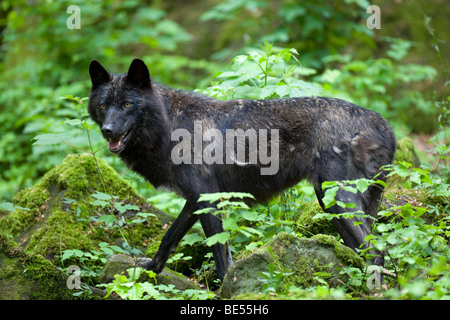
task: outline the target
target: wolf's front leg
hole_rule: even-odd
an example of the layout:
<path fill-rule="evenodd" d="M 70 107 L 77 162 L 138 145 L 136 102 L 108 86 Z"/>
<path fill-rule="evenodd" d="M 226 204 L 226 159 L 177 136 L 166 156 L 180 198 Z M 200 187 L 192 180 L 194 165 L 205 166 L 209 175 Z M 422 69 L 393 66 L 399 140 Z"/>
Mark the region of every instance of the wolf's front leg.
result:
<path fill-rule="evenodd" d="M 180 241 L 198 219 L 200 216 L 192 213 L 197 210 L 197 206 L 193 205 L 189 202 L 187 202 L 179 215 L 162 239 L 160 246 L 153 259 L 149 261 L 144 262 L 141 266 L 146 269 L 159 273 L 164 269 L 165 265 L 171 254 L 175 252 Z"/>

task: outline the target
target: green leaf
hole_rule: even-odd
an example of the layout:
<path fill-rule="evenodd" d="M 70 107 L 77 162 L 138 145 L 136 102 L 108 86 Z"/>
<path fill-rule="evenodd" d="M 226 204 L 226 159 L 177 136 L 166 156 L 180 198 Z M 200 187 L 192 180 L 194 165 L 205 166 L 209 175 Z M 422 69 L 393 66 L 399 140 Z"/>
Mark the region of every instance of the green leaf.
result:
<path fill-rule="evenodd" d="M 194 212 L 192 213 L 197 214 L 207 214 L 212 213 L 215 209 L 210 207 L 209 208 L 205 208 L 197 210 Z"/>
<path fill-rule="evenodd" d="M 47 134 L 43 134 L 35 136 L 33 139 L 36 140 L 33 144 L 34 145 L 53 145 L 58 144 L 62 142 L 68 138 L 68 134 L 57 134 L 49 133 Z"/>
<path fill-rule="evenodd" d="M 181 244 L 182 246 L 187 245 L 191 245 L 191 246 L 196 243 L 203 241 L 203 237 L 202 237 L 197 233 L 193 233 L 191 234 L 185 235 L 182 240 Z"/>
<path fill-rule="evenodd" d="M 222 233 L 218 233 L 206 239 L 206 245 L 210 247 L 218 243 L 224 244 L 229 240 L 230 236 L 231 235 L 227 232 L 220 232 Z"/>
<path fill-rule="evenodd" d="M 246 226 L 241 226 L 240 229 L 240 231 L 244 230 L 249 233 L 259 236 L 263 236 L 263 233 L 260 231 L 254 228 Z"/>
<path fill-rule="evenodd" d="M 368 179 L 359 179 L 356 184 L 356 188 L 357 188 L 359 192 L 363 193 L 367 190 L 370 185 L 370 183 Z"/>
<path fill-rule="evenodd" d="M 96 200 L 92 202 L 91 205 L 95 206 L 99 206 L 104 207 L 110 203 L 108 201 Z"/>
<path fill-rule="evenodd" d="M 242 218 L 249 221 L 256 221 L 258 217 L 258 213 L 254 211 L 250 211 L 246 210 L 241 213 Z"/>
<path fill-rule="evenodd" d="M 226 71 L 228 72 L 223 72 L 216 76 L 218 78 L 224 78 L 235 77 L 239 76 L 239 74 L 233 71 Z"/>
<path fill-rule="evenodd" d="M 140 211 L 140 208 L 138 206 L 129 204 L 124 204 L 116 202 L 114 205 L 117 210 L 122 214 L 127 211 L 133 211 L 131 210 Z"/>
<path fill-rule="evenodd" d="M 280 98 L 289 97 L 291 89 L 292 88 L 287 85 L 278 85 L 276 88 L 275 92 Z"/>
<path fill-rule="evenodd" d="M 222 201 L 217 204 L 217 208 L 220 209 L 226 207 L 235 208 L 233 207 L 249 209 L 248 205 L 241 201 L 233 201 L 225 200 L 223 201 Z"/>
<path fill-rule="evenodd" d="M 336 194 L 340 187 L 336 186 L 326 190 L 324 197 L 322 198 L 325 208 L 328 208 L 336 204 L 335 198 L 336 196 Z"/>
<path fill-rule="evenodd" d="M 0 203 L 0 209 L 3 209 L 7 211 L 15 212 L 16 210 L 16 209 L 13 204 L 14 203 L 7 202 L 3 202 L 5 203 Z"/>
<path fill-rule="evenodd" d="M 210 193 L 200 194 L 200 196 L 197 202 L 208 201 L 211 203 L 215 202 L 219 200 L 225 199 L 240 198 L 240 199 L 245 198 L 249 198 L 254 199 L 253 195 L 249 193 L 235 192 L 221 192 L 217 193 Z"/>
<path fill-rule="evenodd" d="M 67 119 L 69 120 L 65 120 L 64 123 L 66 124 L 73 125 L 71 126 L 79 125 L 83 123 L 83 121 L 79 119 Z"/>
<path fill-rule="evenodd" d="M 115 215 L 102 215 L 104 216 L 100 216 L 97 220 L 98 221 L 103 222 L 107 224 L 110 224 L 117 221 L 117 217 L 116 219 Z"/>
<path fill-rule="evenodd" d="M 375 183 L 382 186 L 382 187 L 386 188 L 388 187 L 385 181 L 381 180 L 376 180 Z"/>
<path fill-rule="evenodd" d="M 228 218 L 223 221 L 223 228 L 226 230 L 232 230 L 230 231 L 237 230 L 239 228 L 234 218 Z"/>
<path fill-rule="evenodd" d="M 78 258 L 83 257 L 85 253 L 83 251 L 76 249 L 72 249 L 68 250 L 64 250 L 62 257 L 62 260 L 65 260 L 72 257 L 76 257 Z"/>
<path fill-rule="evenodd" d="M 111 200 L 113 197 L 110 195 L 105 193 L 99 192 L 98 191 L 94 194 L 91 194 L 91 196 L 99 200 Z"/>
<path fill-rule="evenodd" d="M 349 203 L 345 203 L 341 201 L 336 201 L 336 204 L 343 208 L 355 208 L 357 207 L 355 203 L 351 202 Z"/>

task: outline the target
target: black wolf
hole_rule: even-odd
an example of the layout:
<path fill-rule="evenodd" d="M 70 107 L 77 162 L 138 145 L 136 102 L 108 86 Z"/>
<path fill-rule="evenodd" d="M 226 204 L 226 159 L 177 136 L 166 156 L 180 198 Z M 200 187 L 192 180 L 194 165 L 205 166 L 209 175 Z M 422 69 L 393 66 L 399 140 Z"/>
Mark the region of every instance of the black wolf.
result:
<path fill-rule="evenodd" d="M 128 167 L 141 175 L 156 187 L 164 186 L 175 191 L 186 200 L 186 204 L 177 218 L 165 235 L 154 258 L 143 266 L 156 272 L 161 272 L 170 254 L 175 251 L 179 242 L 196 221 L 200 220 L 207 237 L 223 231 L 220 219 L 212 214 L 197 215 L 192 213 L 208 205 L 197 201 L 200 194 L 218 192 L 247 192 L 253 194 L 257 201 L 263 201 L 306 178 L 313 184 L 320 204 L 324 194 L 321 186 L 324 181 L 349 180 L 360 178 L 372 178 L 379 173 L 378 179 L 384 179 L 384 172 L 379 168 L 392 162 L 396 143 L 392 128 L 379 114 L 339 99 L 317 97 L 265 100 L 245 100 L 221 101 L 208 97 L 169 88 L 151 80 L 148 68 L 142 60 L 134 59 L 126 74 L 109 74 L 96 59 L 89 66 L 92 88 L 89 101 L 89 112 L 93 119 L 100 127 L 104 137 L 109 141 L 110 151 L 119 155 Z M 180 146 L 179 138 L 173 139 L 172 133 L 178 129 L 193 135 L 196 141 L 196 124 L 200 124 L 201 138 L 208 128 L 217 134 L 208 141 L 217 142 L 215 152 L 225 149 L 226 142 L 218 139 L 220 132 L 224 137 L 229 129 L 256 132 L 256 140 L 266 142 L 273 155 L 277 151 L 278 171 L 262 175 L 264 164 L 261 159 L 251 162 L 248 156 L 238 160 L 235 154 L 220 156 L 212 163 L 194 161 L 200 155 L 190 141 L 186 144 L 193 148 L 180 150 L 174 153 L 192 161 L 173 161 L 174 150 Z M 353 222 L 359 218 L 347 219 L 333 219 L 333 224 L 347 245 L 353 249 L 360 248 L 370 231 L 370 223 L 364 219 L 355 226 Z M 337 200 L 356 203 L 357 208 L 372 216 L 376 215 L 383 188 L 372 186 L 363 194 L 355 194 L 343 191 L 337 193 Z M 223 278 L 231 261 L 228 245 L 216 244 L 212 249 L 219 277 Z M 244 138 L 245 151 L 251 152 L 249 145 L 252 138 L 250 134 Z M 338 213 L 350 210 L 334 206 L 326 212 Z M 383 264 L 381 254 L 375 264 Z M 270 132 L 270 139 L 261 135 Z M 240 146 L 231 148 L 232 154 Z"/>

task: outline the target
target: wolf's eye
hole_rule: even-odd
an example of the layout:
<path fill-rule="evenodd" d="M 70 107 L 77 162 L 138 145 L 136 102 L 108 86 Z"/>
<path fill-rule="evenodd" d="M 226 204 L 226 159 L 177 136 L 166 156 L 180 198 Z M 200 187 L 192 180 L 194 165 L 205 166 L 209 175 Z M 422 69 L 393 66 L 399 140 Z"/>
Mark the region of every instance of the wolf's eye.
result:
<path fill-rule="evenodd" d="M 131 103 L 127 103 L 129 102 L 125 103 L 124 102 L 124 107 L 129 108 L 131 105 Z"/>
<path fill-rule="evenodd" d="M 106 106 L 102 104 L 103 105 L 100 105 L 101 110 L 102 109 L 105 109 L 106 107 Z"/>

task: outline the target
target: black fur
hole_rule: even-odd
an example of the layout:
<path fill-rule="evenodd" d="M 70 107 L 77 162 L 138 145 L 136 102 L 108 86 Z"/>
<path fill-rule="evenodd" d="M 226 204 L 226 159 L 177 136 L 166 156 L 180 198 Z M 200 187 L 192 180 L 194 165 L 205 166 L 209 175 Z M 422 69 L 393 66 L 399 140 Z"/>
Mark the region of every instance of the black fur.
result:
<path fill-rule="evenodd" d="M 165 186 L 175 191 L 187 201 L 181 213 L 166 234 L 153 260 L 144 267 L 161 273 L 170 254 L 174 252 L 180 240 L 199 218 L 207 237 L 223 231 L 220 220 L 212 215 L 193 215 L 194 211 L 206 205 L 197 202 L 199 195 L 203 193 L 239 191 L 253 194 L 258 201 L 263 201 L 306 178 L 313 184 L 320 203 L 323 196 L 321 185 L 324 181 L 372 178 L 380 172 L 380 167 L 391 163 L 395 152 L 395 137 L 389 124 L 378 114 L 345 101 L 331 98 L 313 97 L 272 100 L 244 100 L 224 101 L 172 89 L 151 81 L 148 69 L 143 60 L 135 59 L 126 74 L 109 74 L 95 59 L 91 63 L 89 69 L 93 87 L 89 98 L 89 111 L 93 119 L 101 127 L 104 137 L 109 140 L 111 151 L 117 153 L 127 166 L 140 174 L 156 187 Z M 260 163 L 244 165 L 237 162 L 232 164 L 192 164 L 186 163 L 174 164 L 171 158 L 172 149 L 180 142 L 171 140 L 172 131 L 183 128 L 194 134 L 194 121 L 200 121 L 204 129 L 215 128 L 225 135 L 226 129 L 279 129 L 279 169 L 274 175 L 261 175 L 261 168 L 268 166 Z M 354 249 L 359 248 L 370 231 L 369 220 L 357 226 L 352 225 L 354 220 L 336 219 L 332 222 L 347 245 Z M 376 214 L 382 191 L 379 187 L 371 187 L 364 195 L 338 191 L 337 199 L 358 204 L 358 209 L 372 215 Z M 218 244 L 212 247 L 219 276 L 222 280 L 231 261 L 227 245 Z M 344 212 L 342 208 L 335 206 L 325 210 L 333 213 Z M 274 149 L 269 136 L 269 152 Z M 376 264 L 383 264 L 381 255 Z M 196 156 L 192 148 L 192 159 Z"/>

